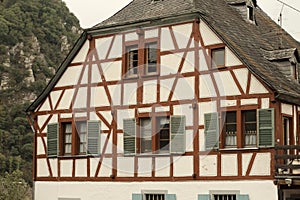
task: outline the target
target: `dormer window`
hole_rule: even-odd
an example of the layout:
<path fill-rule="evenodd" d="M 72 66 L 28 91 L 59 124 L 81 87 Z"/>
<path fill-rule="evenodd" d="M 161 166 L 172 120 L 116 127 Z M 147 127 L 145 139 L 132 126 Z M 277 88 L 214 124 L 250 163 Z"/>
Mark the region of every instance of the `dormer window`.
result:
<path fill-rule="evenodd" d="M 293 79 L 298 80 L 298 75 L 297 70 L 298 72 L 297 68 L 297 64 L 293 62 L 291 62 L 291 75 Z"/>
<path fill-rule="evenodd" d="M 248 20 L 253 21 L 254 21 L 254 10 L 252 6 L 247 6 L 247 10 Z"/>

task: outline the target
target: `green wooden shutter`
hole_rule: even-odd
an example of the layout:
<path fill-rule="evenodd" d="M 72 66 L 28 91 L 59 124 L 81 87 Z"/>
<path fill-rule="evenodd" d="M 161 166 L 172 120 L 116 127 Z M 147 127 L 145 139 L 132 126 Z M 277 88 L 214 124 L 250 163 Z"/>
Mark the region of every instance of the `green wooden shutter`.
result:
<path fill-rule="evenodd" d="M 176 200 L 176 195 L 174 194 L 166 194 L 165 197 L 166 200 Z"/>
<path fill-rule="evenodd" d="M 185 135 L 185 128 L 186 120 L 185 116 L 171 116 L 170 119 L 170 152 L 173 153 L 178 153 L 182 154 L 185 153 L 186 146 Z"/>
<path fill-rule="evenodd" d="M 132 200 L 143 200 L 143 198 L 142 194 L 132 194 Z"/>
<path fill-rule="evenodd" d="M 124 137 L 123 142 L 124 140 L 124 154 L 127 155 L 134 155 L 136 152 L 136 121 L 133 117 L 133 119 L 124 119 L 123 121 Z"/>
<path fill-rule="evenodd" d="M 210 195 L 208 194 L 202 194 L 198 195 L 198 200 L 210 200 Z"/>
<path fill-rule="evenodd" d="M 57 157 L 58 155 L 58 139 L 59 127 L 58 123 L 54 123 L 52 124 L 48 124 L 47 129 L 47 153 L 48 157 Z"/>
<path fill-rule="evenodd" d="M 238 194 L 237 196 L 237 200 L 249 200 L 249 195 L 242 195 Z"/>
<path fill-rule="evenodd" d="M 204 124 L 205 128 L 204 132 L 205 136 L 205 149 L 207 150 L 218 149 L 219 147 L 219 122 L 218 113 L 206 113 L 208 114 L 204 114 Z"/>
<path fill-rule="evenodd" d="M 88 129 L 87 138 L 87 154 L 90 155 L 100 155 L 100 135 L 101 125 L 99 121 L 88 121 L 87 124 Z"/>
<path fill-rule="evenodd" d="M 259 109 L 258 112 L 258 146 L 261 147 L 273 147 L 274 145 L 274 109 Z"/>

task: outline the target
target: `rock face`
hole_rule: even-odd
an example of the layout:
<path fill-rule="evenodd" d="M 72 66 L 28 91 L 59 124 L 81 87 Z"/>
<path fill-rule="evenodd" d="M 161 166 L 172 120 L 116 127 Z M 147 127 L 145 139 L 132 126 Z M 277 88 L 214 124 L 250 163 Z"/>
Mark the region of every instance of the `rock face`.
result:
<path fill-rule="evenodd" d="M 14 99 L 16 94 L 18 100 L 33 100 L 40 92 L 46 84 L 71 48 L 81 31 L 78 21 L 74 15 L 70 13 L 65 4 L 60 0 L 47 1 L 45 0 L 16 0 L 12 1 L 6 0 L 0 1 L 0 89 L 3 94 L 9 91 L 10 99 Z M 6 100 L 0 97 L 0 102 L 5 102 Z"/>

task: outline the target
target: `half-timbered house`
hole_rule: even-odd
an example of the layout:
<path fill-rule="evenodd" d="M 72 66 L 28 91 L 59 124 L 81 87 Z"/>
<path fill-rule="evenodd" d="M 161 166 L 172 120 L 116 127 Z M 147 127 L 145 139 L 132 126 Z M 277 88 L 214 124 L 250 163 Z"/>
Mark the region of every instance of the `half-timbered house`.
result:
<path fill-rule="evenodd" d="M 34 197 L 38 200 L 93 200 L 97 199 L 126 200 L 206 200 L 214 199 L 249 200 L 299 199 L 300 177 L 299 147 L 300 95 L 299 43 L 276 24 L 257 6 L 255 0 L 134 0 L 113 16 L 91 28 L 85 30 L 48 85 L 26 111 L 35 131 L 34 144 Z"/>

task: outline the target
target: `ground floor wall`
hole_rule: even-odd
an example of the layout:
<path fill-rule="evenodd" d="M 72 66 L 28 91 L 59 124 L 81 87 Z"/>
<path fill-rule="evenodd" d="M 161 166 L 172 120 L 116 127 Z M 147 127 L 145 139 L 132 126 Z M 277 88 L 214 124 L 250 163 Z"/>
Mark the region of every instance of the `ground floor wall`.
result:
<path fill-rule="evenodd" d="M 162 191 L 168 194 L 176 195 L 176 200 L 198 200 L 200 195 L 206 195 L 214 193 L 225 194 L 228 192 L 237 192 L 238 194 L 247 195 L 249 200 L 274 200 L 278 199 L 277 194 L 277 187 L 272 180 L 256 180 L 252 181 L 206 181 L 168 182 L 34 182 L 34 200 L 98 200 L 133 200 L 133 194 L 141 194 L 146 191 L 149 192 L 158 192 Z"/>

